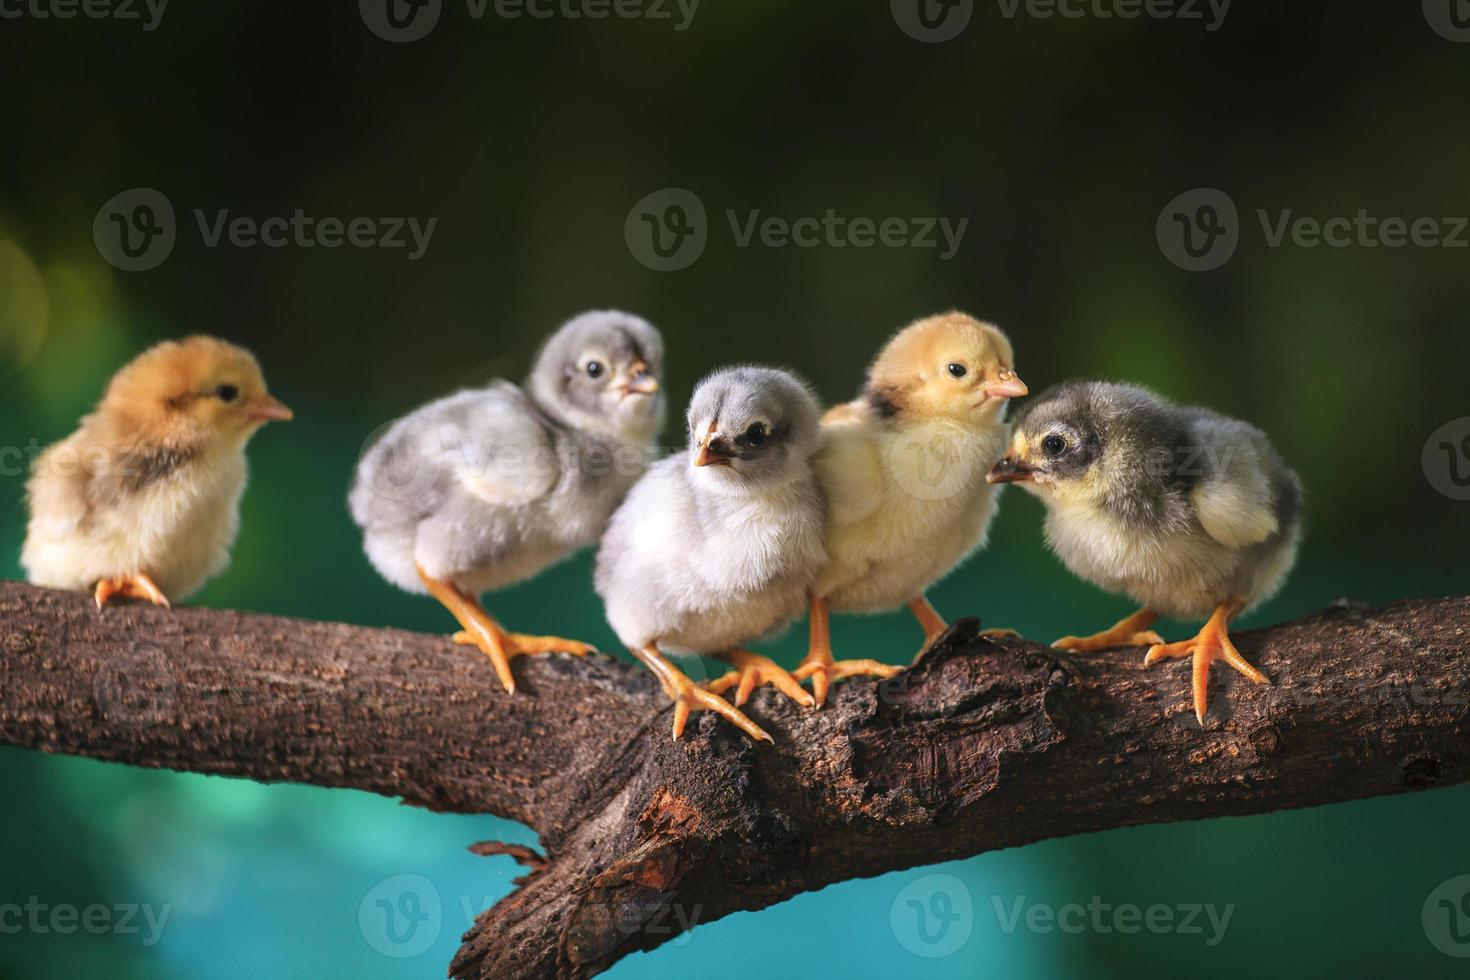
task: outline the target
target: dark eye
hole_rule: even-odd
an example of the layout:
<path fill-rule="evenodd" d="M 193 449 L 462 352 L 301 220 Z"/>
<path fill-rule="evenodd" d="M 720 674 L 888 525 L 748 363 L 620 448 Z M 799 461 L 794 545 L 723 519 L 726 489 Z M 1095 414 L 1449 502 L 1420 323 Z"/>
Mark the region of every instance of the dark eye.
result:
<path fill-rule="evenodd" d="M 592 360 L 586 363 L 585 369 L 588 376 L 594 379 L 598 378 L 604 373 L 604 366 L 600 361 Z"/>
<path fill-rule="evenodd" d="M 1061 436 L 1053 434 L 1046 437 L 1042 443 L 1042 448 L 1043 452 L 1046 456 L 1054 458 L 1062 455 L 1066 448 L 1066 442 Z"/>
<path fill-rule="evenodd" d="M 768 437 L 768 430 L 766 425 L 760 422 L 756 422 L 749 426 L 745 433 L 745 439 L 750 445 L 757 446 L 763 445 L 766 441 Z"/>
<path fill-rule="evenodd" d="M 222 384 L 215 391 L 216 396 L 226 403 L 232 402 L 239 396 L 239 390 L 237 386 L 229 384 Z"/>
<path fill-rule="evenodd" d="M 951 376 L 957 379 L 965 377 L 967 373 L 967 368 L 964 364 L 957 362 L 953 362 L 947 365 L 947 369 Z"/>

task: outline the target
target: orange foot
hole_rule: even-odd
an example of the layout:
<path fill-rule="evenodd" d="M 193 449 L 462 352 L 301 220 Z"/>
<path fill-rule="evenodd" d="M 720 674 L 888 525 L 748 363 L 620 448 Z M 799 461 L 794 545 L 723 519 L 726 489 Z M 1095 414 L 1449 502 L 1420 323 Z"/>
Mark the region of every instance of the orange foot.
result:
<path fill-rule="evenodd" d="M 853 676 L 871 676 L 886 678 L 896 675 L 902 668 L 870 659 L 835 661 L 830 642 L 829 606 L 826 599 L 813 596 L 810 605 L 810 637 L 809 652 L 792 676 L 798 680 L 812 679 L 815 706 L 821 708 L 825 703 L 831 683 Z"/>
<path fill-rule="evenodd" d="M 675 704 L 672 728 L 673 739 L 681 738 L 691 711 L 713 710 L 756 740 L 773 741 L 772 737 L 739 710 L 717 694 L 705 689 L 690 679 L 663 655 L 654 644 L 641 649 L 633 649 L 632 653 L 654 673 L 666 693 Z"/>
<path fill-rule="evenodd" d="M 1208 709 L 1208 681 L 1211 663 L 1220 658 L 1257 684 L 1270 684 L 1269 679 L 1240 655 L 1228 636 L 1228 623 L 1245 605 L 1239 602 L 1227 602 L 1220 604 L 1195 638 L 1174 643 L 1158 643 L 1152 646 L 1145 657 L 1144 666 L 1149 666 L 1160 660 L 1193 654 L 1193 700 L 1197 718 L 1202 726 Z"/>
<path fill-rule="evenodd" d="M 1053 649 L 1075 652 L 1094 652 L 1124 646 L 1151 646 L 1164 644 L 1163 637 L 1149 628 L 1158 618 L 1158 614 L 1148 609 L 1142 609 L 1106 630 L 1086 637 L 1067 636 L 1059 639 L 1052 644 Z"/>
<path fill-rule="evenodd" d="M 453 614 L 463 628 L 453 636 L 454 643 L 478 647 L 490 660 L 506 692 L 515 693 L 516 685 L 509 660 L 514 656 L 560 652 L 581 656 L 595 651 L 595 647 L 582 642 L 554 636 L 537 636 L 507 632 L 485 611 L 476 598 L 451 582 L 432 578 L 420 568 L 420 576 L 431 594 Z"/>
<path fill-rule="evenodd" d="M 717 657 L 737 668 L 705 685 L 706 690 L 714 694 L 723 694 L 732 687 L 737 687 L 734 703 L 736 707 L 743 706 L 757 686 L 771 684 L 787 696 L 805 707 L 812 707 L 815 703 L 814 698 L 803 689 L 798 681 L 786 670 L 762 655 L 742 649 L 735 649 Z"/>
<path fill-rule="evenodd" d="M 100 611 L 114 596 L 143 600 L 168 608 L 171 604 L 166 596 L 153 580 L 145 573 L 137 572 L 104 579 L 97 582 L 94 592 L 94 601 Z"/>

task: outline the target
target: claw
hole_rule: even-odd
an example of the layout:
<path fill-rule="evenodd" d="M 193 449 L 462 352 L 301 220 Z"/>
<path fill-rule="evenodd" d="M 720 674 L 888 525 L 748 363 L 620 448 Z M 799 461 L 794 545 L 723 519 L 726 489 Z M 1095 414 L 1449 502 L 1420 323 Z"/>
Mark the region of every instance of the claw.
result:
<path fill-rule="evenodd" d="M 1159 618 L 1152 610 L 1144 609 L 1120 621 L 1108 629 L 1089 636 L 1065 636 L 1051 644 L 1054 649 L 1078 653 L 1093 652 L 1125 646 L 1150 646 L 1164 643 L 1163 637 L 1148 628 Z"/>
<path fill-rule="evenodd" d="M 1257 684 L 1270 684 L 1269 678 L 1243 658 L 1228 636 L 1228 622 L 1239 612 L 1243 604 L 1238 602 L 1226 602 L 1219 605 L 1211 617 L 1196 636 L 1188 640 L 1171 643 L 1159 642 L 1150 648 L 1144 659 L 1144 666 L 1150 666 L 1161 660 L 1193 655 L 1192 670 L 1192 697 L 1197 719 L 1202 726 L 1208 709 L 1208 681 L 1211 664 L 1217 659 L 1222 660 Z"/>
<path fill-rule="evenodd" d="M 737 649 L 719 657 L 729 662 L 737 668 L 705 685 L 705 689 L 715 694 L 723 694 L 732 686 L 736 687 L 735 706 L 739 707 L 745 704 L 756 687 L 769 683 L 788 697 L 805 707 L 812 707 L 815 703 L 813 697 L 803 689 L 793 675 L 766 657 L 749 651 Z"/>

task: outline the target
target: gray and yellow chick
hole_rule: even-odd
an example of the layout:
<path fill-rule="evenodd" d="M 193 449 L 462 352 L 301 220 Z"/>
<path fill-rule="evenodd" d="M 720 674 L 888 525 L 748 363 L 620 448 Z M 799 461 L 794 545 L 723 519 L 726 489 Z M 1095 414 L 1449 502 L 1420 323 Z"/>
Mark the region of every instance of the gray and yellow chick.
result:
<path fill-rule="evenodd" d="M 1220 658 L 1259 684 L 1270 681 L 1238 653 L 1227 634 L 1231 620 L 1276 593 L 1294 564 L 1302 527 L 1303 486 L 1259 429 L 1204 408 L 1174 404 L 1139 386 L 1097 381 L 1072 381 L 1058 386 L 1027 405 L 1017 420 L 1010 449 L 989 475 L 992 483 L 1015 482 L 1041 499 L 1047 508 L 1045 532 L 1049 545 L 1074 574 L 1106 590 L 1127 595 L 1143 608 L 1106 631 L 1087 637 L 1064 637 L 1055 647 L 1082 652 L 1127 645 L 1150 645 L 1145 663 L 1193 654 L 1193 704 L 1202 725 L 1208 706 L 1209 665 Z M 1197 636 L 1171 645 L 1149 629 L 1160 615 L 1186 619 L 1209 618 Z"/>

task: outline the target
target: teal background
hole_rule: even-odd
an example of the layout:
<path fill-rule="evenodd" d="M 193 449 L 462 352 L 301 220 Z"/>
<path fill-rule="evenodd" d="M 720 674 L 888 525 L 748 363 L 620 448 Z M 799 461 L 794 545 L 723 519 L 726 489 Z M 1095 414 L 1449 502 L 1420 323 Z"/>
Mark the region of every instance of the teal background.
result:
<path fill-rule="evenodd" d="M 1251 420 L 1268 430 L 1309 487 L 1308 538 L 1289 586 L 1245 625 L 1296 617 L 1344 595 L 1370 601 L 1470 591 L 1470 505 L 1437 494 L 1420 468 L 1423 444 L 1442 423 L 1467 416 L 1467 250 L 1268 247 L 1253 212 L 1414 217 L 1470 215 L 1469 47 L 1435 35 L 1416 5 L 1237 5 L 1217 32 L 1179 21 L 1008 18 L 984 2 L 959 40 L 920 45 L 897 28 L 886 3 L 704 2 L 687 32 L 655 21 L 473 20 L 453 2 L 430 38 L 398 47 L 371 36 L 350 4 L 171 5 L 155 32 L 110 21 L 0 19 L 0 452 L 0 575 L 18 576 L 25 452 L 66 435 L 120 363 L 153 341 L 202 329 L 251 345 L 298 420 L 257 437 L 235 561 L 194 603 L 440 632 L 452 625 L 441 609 L 384 585 L 364 560 L 342 498 L 363 439 L 383 421 L 453 387 L 521 373 L 543 332 L 587 306 L 621 306 L 644 313 L 666 331 L 670 396 L 680 407 L 699 374 L 736 359 L 781 362 L 806 373 L 829 401 L 850 397 L 882 339 L 910 318 L 956 305 L 1004 325 L 1032 389 L 1081 373 L 1132 379 Z M 608 977 L 1193 975 L 1463 975 L 1467 966 L 1430 943 L 1420 913 L 1433 888 L 1470 870 L 1470 787 L 1306 811 L 1087 835 L 832 887 L 760 913 L 734 915 L 615 966 Z M 535 843 L 529 829 L 492 819 L 435 815 L 356 792 L 255 784 L 0 750 L 0 903 L 169 905 L 163 938 L 0 931 L 0 978 L 442 976 L 470 914 L 509 892 L 513 863 L 468 855 L 465 845 L 489 837 Z M 1036 502 L 1009 495 L 988 549 L 932 592 L 937 608 L 1045 638 L 1103 627 L 1127 607 L 1069 576 L 1041 545 Z M 193 207 L 241 213 L 439 217 L 426 257 L 409 263 L 403 251 L 205 248 L 188 222 Z M 929 250 L 735 247 L 724 209 L 778 215 L 970 217 L 962 249 L 948 263 Z M 994 905 L 1090 903 L 1234 906 L 1226 936 L 1004 931 Z M 180 212 L 180 244 L 161 268 L 128 275 L 106 265 L 91 242 L 92 217 L 107 198 L 135 185 L 162 189 Z M 1166 262 L 1153 235 L 1156 216 L 1174 195 L 1201 185 L 1226 189 L 1246 222 L 1239 252 L 1221 270 L 1191 275 Z M 711 243 L 696 265 L 674 274 L 649 271 L 628 252 L 622 226 L 634 202 L 666 185 L 694 189 L 711 213 Z M 565 632 L 613 648 L 582 557 L 490 600 L 516 630 Z M 383 955 L 358 910 L 377 883 L 405 873 L 426 877 L 442 900 L 435 942 L 413 958 Z M 916 956 L 906 898 L 939 888 L 953 874 L 972 903 L 968 939 L 947 957 Z M 897 614 L 834 624 L 843 653 L 906 662 L 920 640 L 910 620 Z M 1164 669 L 1160 689 L 1183 694 L 1186 670 Z M 802 647 L 795 633 L 774 648 L 790 664 Z"/>

